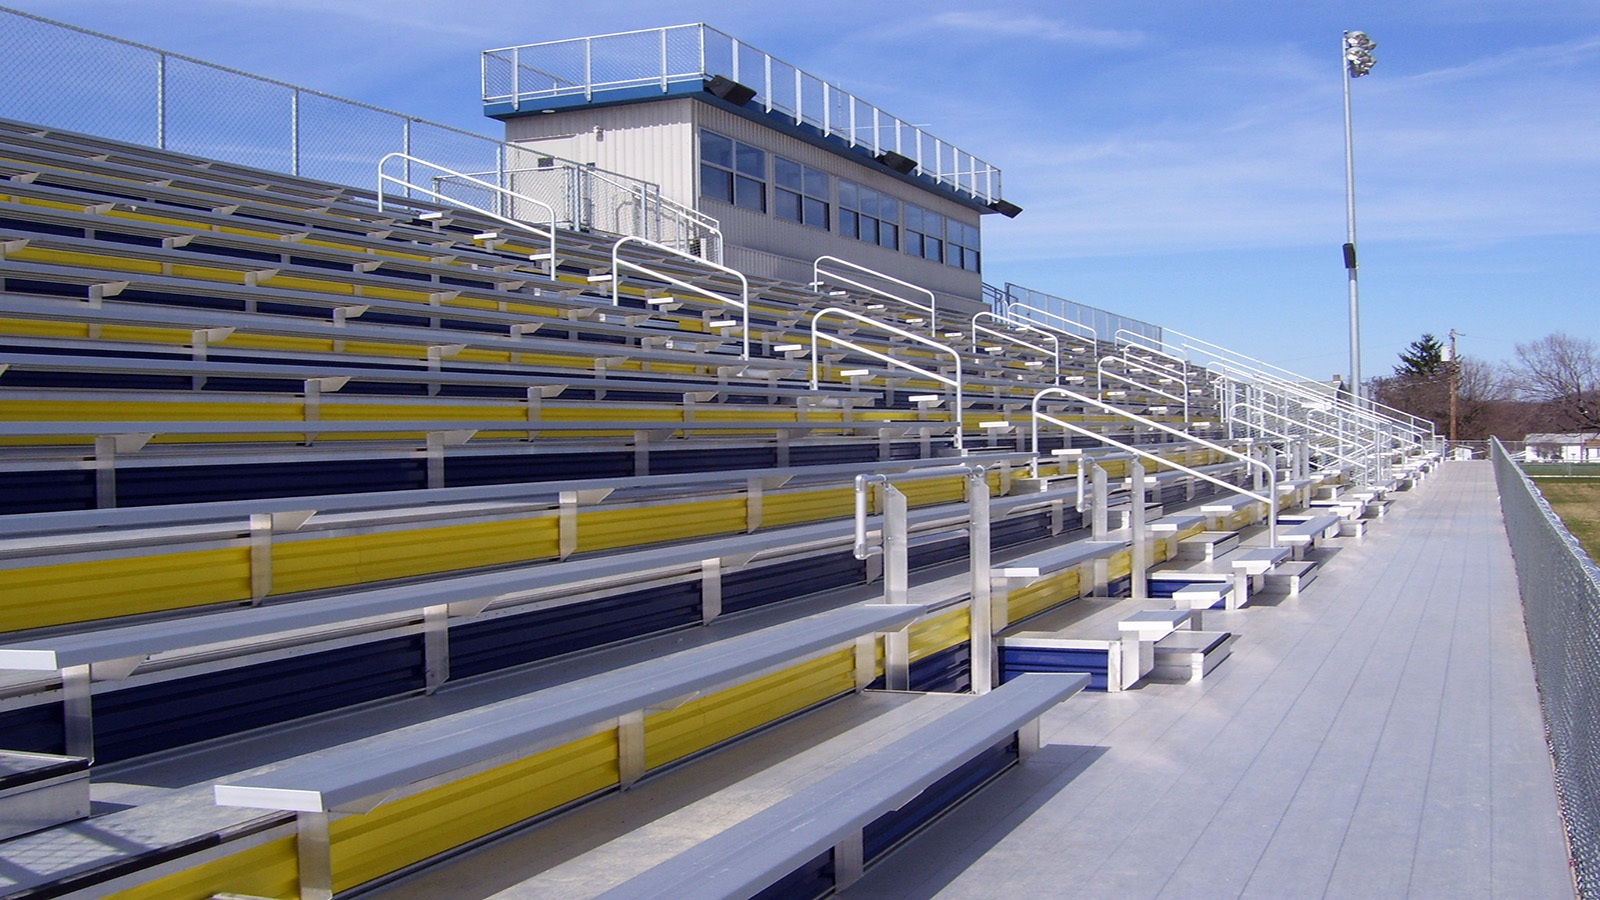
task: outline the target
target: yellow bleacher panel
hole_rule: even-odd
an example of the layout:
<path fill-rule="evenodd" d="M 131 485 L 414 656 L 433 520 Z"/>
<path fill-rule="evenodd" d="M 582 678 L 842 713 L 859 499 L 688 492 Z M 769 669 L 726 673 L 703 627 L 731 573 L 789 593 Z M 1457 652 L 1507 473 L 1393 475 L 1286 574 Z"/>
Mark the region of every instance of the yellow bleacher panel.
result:
<path fill-rule="evenodd" d="M 971 619 L 969 609 L 963 606 L 926 620 L 914 623 L 909 629 L 910 660 L 914 662 L 950 647 L 969 642 L 971 635 Z"/>
<path fill-rule="evenodd" d="M 1108 577 L 1113 580 L 1131 575 L 1132 569 L 1132 554 L 1130 550 L 1114 554 L 1108 561 Z"/>
<path fill-rule="evenodd" d="M 498 565 L 555 558 L 559 554 L 558 523 L 553 515 L 524 519 L 308 540 L 282 540 L 273 545 L 273 593 L 290 593 Z"/>
<path fill-rule="evenodd" d="M 853 511 L 854 493 L 851 488 L 790 492 L 764 495 L 762 505 L 762 527 L 777 527 L 811 522 L 848 515 Z"/>
<path fill-rule="evenodd" d="M 656 505 L 584 511 L 579 511 L 578 552 L 593 552 L 650 543 L 743 532 L 746 524 L 746 501 L 741 497 L 663 506 Z"/>
<path fill-rule="evenodd" d="M 88 337 L 89 329 L 86 324 L 54 320 L 10 319 L 0 319 L 0 333 L 17 336 L 63 338 L 72 339 L 82 339 Z"/>
<path fill-rule="evenodd" d="M 0 604 L 0 631 L 13 631 L 248 599 L 250 595 L 250 559 L 247 547 L 145 556 L 0 570 L 0 595 L 11 600 Z"/>
<path fill-rule="evenodd" d="M 1064 602 L 1078 598 L 1082 592 L 1078 570 L 1073 569 L 1039 581 L 1026 587 L 1009 592 L 1007 599 L 1008 606 L 1007 619 L 1013 623 Z"/>
<path fill-rule="evenodd" d="M 296 838 L 289 836 L 238 853 L 223 857 L 112 895 L 113 900 L 207 900 L 223 892 L 246 896 L 290 900 L 299 897 L 299 872 Z"/>
<path fill-rule="evenodd" d="M 855 690 L 855 659 L 854 648 L 848 648 L 723 691 L 690 701 L 677 708 L 645 717 L 646 766 L 653 768 L 688 755 L 828 699 Z"/>
<path fill-rule="evenodd" d="M 335 891 L 346 890 L 596 792 L 615 787 L 620 780 L 616 732 L 606 731 L 380 806 L 369 813 L 337 819 L 329 826 Z"/>

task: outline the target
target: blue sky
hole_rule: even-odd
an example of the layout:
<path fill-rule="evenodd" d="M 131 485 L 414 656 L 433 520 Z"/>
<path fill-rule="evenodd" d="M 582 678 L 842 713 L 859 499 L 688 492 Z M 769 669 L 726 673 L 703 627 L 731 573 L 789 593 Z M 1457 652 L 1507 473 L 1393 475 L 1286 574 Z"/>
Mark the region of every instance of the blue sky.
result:
<path fill-rule="evenodd" d="M 1108 0 L 999 2 L 612 2 L 305 0 L 0 0 L 12 7 L 252 72 L 493 135 L 498 126 L 478 112 L 478 52 L 484 48 L 702 20 L 837 84 L 1003 168 L 1006 196 L 1026 209 L 1018 219 L 985 218 L 985 279 L 1017 283 L 1184 331 L 1320 378 L 1348 369 L 1347 294 L 1339 247 L 1345 238 L 1340 39 L 1343 29 L 1365 29 L 1379 44 L 1374 73 L 1354 83 L 1364 375 L 1386 374 L 1400 349 L 1423 332 L 1461 331 L 1461 352 L 1488 360 L 1510 360 L 1516 345 L 1558 330 L 1600 341 L 1600 4 L 1590 0 L 1415 0 L 1407 2 Z"/>

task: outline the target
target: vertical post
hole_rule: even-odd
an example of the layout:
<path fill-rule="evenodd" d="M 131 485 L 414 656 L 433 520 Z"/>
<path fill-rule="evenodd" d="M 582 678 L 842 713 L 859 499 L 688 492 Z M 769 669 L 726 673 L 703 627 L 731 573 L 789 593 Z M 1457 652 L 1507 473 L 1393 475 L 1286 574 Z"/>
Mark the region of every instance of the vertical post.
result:
<path fill-rule="evenodd" d="M 1146 512 L 1145 508 L 1146 480 L 1145 468 L 1139 459 L 1129 461 L 1130 492 L 1131 584 L 1131 598 L 1147 599 L 1147 570 L 1150 564 L 1146 530 Z"/>
<path fill-rule="evenodd" d="M 970 617 L 970 665 L 971 689 L 974 694 L 983 694 L 992 690 L 994 677 L 994 645 L 990 583 L 991 543 L 990 492 L 985 470 L 980 467 L 967 480 L 967 497 L 969 509 Z"/>
<path fill-rule="evenodd" d="M 291 175 L 300 176 L 300 90 L 296 88 L 291 91 L 291 127 L 290 131 L 291 155 Z"/>
<path fill-rule="evenodd" d="M 661 71 L 660 83 L 662 92 L 666 93 L 668 89 L 668 74 L 669 70 L 667 29 L 663 27 L 660 31 L 660 49 Z"/>
<path fill-rule="evenodd" d="M 585 97 L 586 101 L 593 99 L 592 59 L 592 38 L 584 38 L 584 67 Z"/>
<path fill-rule="evenodd" d="M 1341 63 L 1342 69 L 1346 175 L 1347 225 L 1347 241 L 1343 246 L 1344 262 L 1347 272 L 1350 324 L 1349 340 L 1351 392 L 1356 405 L 1360 406 L 1362 398 L 1360 354 L 1359 294 L 1357 272 L 1354 170 L 1353 157 L 1353 134 L 1351 110 L 1351 65 L 1347 55 L 1347 44 L 1342 43 Z M 1343 40 L 1348 41 L 1349 31 Z"/>
<path fill-rule="evenodd" d="M 883 510 L 884 602 L 890 604 L 904 604 L 908 602 L 908 566 L 907 503 L 905 495 L 885 481 L 882 485 Z M 907 628 L 885 635 L 885 685 L 888 690 L 909 690 L 909 636 Z"/>
<path fill-rule="evenodd" d="M 92 759 L 94 755 L 94 740 L 92 718 L 92 688 L 91 669 L 88 664 L 65 667 L 61 672 L 64 726 L 64 743 L 67 754 Z"/>
<path fill-rule="evenodd" d="M 300 900 L 332 900 L 333 886 L 329 816 L 327 812 L 298 812 L 297 817 L 297 848 L 300 889 Z"/>
<path fill-rule="evenodd" d="M 1458 405 L 1460 366 L 1456 341 L 1458 334 L 1456 330 L 1452 328 L 1449 333 L 1450 345 L 1450 386 L 1449 409 L 1450 424 L 1449 437 L 1452 443 L 1457 442 Z"/>
<path fill-rule="evenodd" d="M 156 148 L 163 150 L 167 149 L 166 130 L 167 113 L 166 108 L 166 53 L 162 52 L 157 55 L 156 86 L 156 129 L 157 133 Z"/>

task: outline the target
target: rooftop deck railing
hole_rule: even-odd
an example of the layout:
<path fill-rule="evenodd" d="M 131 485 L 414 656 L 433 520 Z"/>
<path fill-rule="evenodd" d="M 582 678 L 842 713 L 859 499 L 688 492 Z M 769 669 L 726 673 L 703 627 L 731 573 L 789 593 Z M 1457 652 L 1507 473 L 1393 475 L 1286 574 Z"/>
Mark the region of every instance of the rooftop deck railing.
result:
<path fill-rule="evenodd" d="M 794 122 L 878 157 L 893 152 L 915 163 L 913 173 L 988 204 L 1002 198 L 1000 169 L 829 82 L 705 24 L 689 24 L 484 50 L 481 73 L 484 104 L 507 104 L 514 110 L 537 110 L 550 101 L 628 90 L 670 92 L 674 86 L 722 76 L 755 90 L 755 97 L 746 105 L 789 118 Z"/>

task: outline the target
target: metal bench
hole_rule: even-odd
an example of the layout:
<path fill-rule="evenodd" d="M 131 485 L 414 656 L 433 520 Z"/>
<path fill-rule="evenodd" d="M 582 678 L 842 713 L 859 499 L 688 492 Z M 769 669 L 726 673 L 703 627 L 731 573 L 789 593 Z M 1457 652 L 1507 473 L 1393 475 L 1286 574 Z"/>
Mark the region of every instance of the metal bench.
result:
<path fill-rule="evenodd" d="M 1316 547 L 1320 541 L 1338 536 L 1340 532 L 1340 517 L 1332 515 L 1315 515 L 1304 517 L 1281 517 L 1278 538 L 1279 542 L 1290 547 L 1295 560 L 1303 559 L 1307 551 Z"/>
<path fill-rule="evenodd" d="M 688 900 L 754 896 L 793 873 L 811 874 L 817 891 L 842 890 L 854 882 L 876 857 L 894 845 L 875 838 L 898 812 L 931 793 L 964 766 L 988 754 L 998 753 L 1000 765 L 1027 758 L 1038 746 L 1038 719 L 1044 712 L 1081 690 L 1089 681 L 1086 675 L 1028 674 L 972 701 L 777 803 L 700 842 L 600 895 L 608 900 L 652 900 L 663 897 Z"/>
<path fill-rule="evenodd" d="M 874 653 L 861 641 L 904 628 L 924 610 L 919 606 L 860 605 L 825 613 L 613 670 L 489 706 L 436 719 L 291 760 L 266 772 L 214 786 L 217 804 L 292 812 L 298 824 L 301 896 L 331 896 L 336 876 L 331 818 L 348 815 L 384 816 L 383 804 L 505 766 L 517 767 L 532 754 L 570 744 L 598 732 L 615 731 L 616 778 L 609 789 L 627 788 L 647 772 L 648 714 L 703 695 L 713 698 L 726 689 L 835 650 L 856 647 L 856 690 L 872 680 Z M 1035 699 L 1036 707 L 1016 727 L 1055 703 L 1070 690 Z M 398 866 L 422 861 L 397 859 Z M 484 824 L 485 835 L 497 828 Z"/>
<path fill-rule="evenodd" d="M 993 621 L 995 630 L 999 631 L 1009 625 L 1008 600 L 1011 592 L 1050 577 L 1073 571 L 1079 574 L 1078 592 L 1071 597 L 1062 597 L 1056 603 L 1073 599 L 1082 594 L 1103 594 L 1109 582 L 1109 558 L 1129 549 L 1128 541 L 1090 541 L 1066 543 L 1027 555 L 990 570 L 991 597 L 995 614 Z"/>

